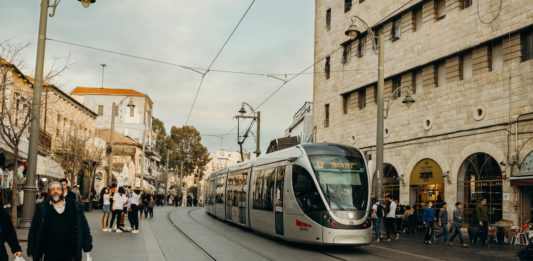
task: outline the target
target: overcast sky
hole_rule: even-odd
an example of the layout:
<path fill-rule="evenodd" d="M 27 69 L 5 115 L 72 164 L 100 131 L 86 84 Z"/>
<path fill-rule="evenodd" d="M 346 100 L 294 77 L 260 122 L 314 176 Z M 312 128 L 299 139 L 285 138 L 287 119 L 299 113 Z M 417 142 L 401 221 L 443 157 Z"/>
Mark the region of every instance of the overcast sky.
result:
<path fill-rule="evenodd" d="M 77 0 L 62 0 L 54 17 L 48 19 L 48 38 L 56 39 L 173 63 L 203 68 L 207 68 L 249 5 L 252 0 L 214 0 L 204 1 L 182 0 L 99 0 L 85 10 Z M 314 0 L 256 0 L 246 17 L 214 64 L 212 69 L 265 73 L 295 73 L 313 64 L 314 14 Z M 154 115 L 164 121 L 166 128 L 184 125 L 202 75 L 180 68 L 63 44 L 47 40 L 45 65 L 50 65 L 53 59 L 63 61 L 70 54 L 70 68 L 53 82 L 63 90 L 69 92 L 76 86 L 101 86 L 101 63 L 107 64 L 104 80 L 105 87 L 134 89 L 148 94 L 154 102 Z M 203 134 L 225 134 L 236 125 L 236 120 L 232 118 L 240 108 L 240 103 L 244 101 L 255 107 L 281 85 L 281 81 L 269 77 L 209 72 L 205 79 L 189 123 L 198 129 Z M 281 137 L 291 122 L 292 116 L 303 103 L 312 99 L 312 74 L 305 74 L 290 82 L 261 107 L 261 150 L 265 152 L 270 140 Z M 8 40 L 12 44 L 32 43 L 23 54 L 27 66 L 22 70 L 33 76 L 35 60 L 40 5 L 38 0 L 0 0 L 0 43 Z M 222 140 L 222 148 L 237 150 L 236 129 Z M 204 135 L 203 142 L 211 152 L 221 147 L 220 138 Z M 250 138 L 244 147 L 249 151 L 255 151 L 254 140 Z"/>

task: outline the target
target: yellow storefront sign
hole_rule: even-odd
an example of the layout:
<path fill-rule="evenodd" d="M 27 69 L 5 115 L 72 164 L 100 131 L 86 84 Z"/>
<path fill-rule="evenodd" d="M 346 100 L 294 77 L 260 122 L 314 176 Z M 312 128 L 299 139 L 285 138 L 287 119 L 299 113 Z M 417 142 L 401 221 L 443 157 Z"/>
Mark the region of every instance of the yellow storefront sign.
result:
<path fill-rule="evenodd" d="M 411 174 L 410 183 L 411 186 L 423 185 L 436 184 L 443 184 L 443 173 L 438 163 L 431 159 L 424 159 L 417 163 L 413 170 Z"/>

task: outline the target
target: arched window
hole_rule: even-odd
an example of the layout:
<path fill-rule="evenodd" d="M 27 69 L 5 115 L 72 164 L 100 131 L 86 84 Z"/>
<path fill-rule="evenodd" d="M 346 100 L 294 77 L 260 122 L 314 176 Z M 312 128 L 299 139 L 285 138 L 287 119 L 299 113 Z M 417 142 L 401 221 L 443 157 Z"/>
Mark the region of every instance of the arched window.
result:
<path fill-rule="evenodd" d="M 490 213 L 489 218 L 489 222 L 493 223 L 502 219 L 502 202 L 503 198 L 502 189 L 502 175 L 500 167 L 496 160 L 486 153 L 476 153 L 466 158 L 463 163 L 459 172 L 458 181 L 458 200 L 463 202 L 466 216 L 466 222 L 471 222 L 476 206 L 482 198 L 486 198 Z"/>

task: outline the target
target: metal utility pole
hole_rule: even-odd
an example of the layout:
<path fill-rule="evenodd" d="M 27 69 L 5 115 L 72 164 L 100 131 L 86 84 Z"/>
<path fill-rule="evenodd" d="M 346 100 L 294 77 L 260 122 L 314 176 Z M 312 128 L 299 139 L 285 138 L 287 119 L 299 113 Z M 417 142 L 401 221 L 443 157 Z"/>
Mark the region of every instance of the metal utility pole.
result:
<path fill-rule="evenodd" d="M 377 97 L 377 127 L 376 150 L 376 196 L 378 200 L 382 201 L 382 182 L 383 170 L 384 148 L 384 99 L 383 95 L 384 81 L 384 43 L 383 33 L 380 33 L 378 37 L 378 74 Z"/>
<path fill-rule="evenodd" d="M 104 64 L 100 64 L 101 67 L 102 65 L 102 69 L 101 84 L 101 88 L 105 87 L 104 86 L 104 75 L 105 67 L 108 65 Z"/>
<path fill-rule="evenodd" d="M 146 121 L 143 128 L 142 147 L 142 151 L 141 164 L 141 168 L 140 179 L 141 179 L 140 183 L 141 191 L 143 188 L 144 178 L 145 160 L 145 156 L 146 138 Z"/>
<path fill-rule="evenodd" d="M 180 168 L 179 181 L 178 194 L 178 195 L 182 196 L 182 181 L 183 169 L 184 161 L 182 160 L 180 164 Z"/>
<path fill-rule="evenodd" d="M 29 228 L 32 220 L 35 209 L 35 197 L 37 189 L 36 184 L 36 179 L 37 161 L 40 132 L 41 97 L 43 80 L 45 50 L 48 10 L 49 4 L 49 0 L 42 0 L 41 3 L 39 28 L 36 65 L 35 79 L 32 104 L 29 146 L 28 153 L 28 160 L 27 185 L 24 186 L 24 194 L 23 213 L 19 225 L 20 228 Z"/>
<path fill-rule="evenodd" d="M 112 171 L 112 167 L 113 153 L 114 147 L 113 149 L 114 143 L 114 136 L 115 122 L 116 106 L 114 102 L 112 103 L 111 116 L 111 123 L 109 149 L 108 162 L 108 166 L 107 185 L 111 187 L 113 174 Z"/>
<path fill-rule="evenodd" d="M 169 151 L 167 150 L 166 160 L 165 169 L 166 178 L 165 181 L 165 199 L 167 198 L 168 194 L 168 189 L 169 171 L 168 167 L 169 163 Z"/>
<path fill-rule="evenodd" d="M 257 110 L 255 119 L 256 121 L 256 130 L 257 134 L 256 141 L 256 157 L 259 157 L 261 153 L 260 148 L 260 111 L 258 111 Z"/>

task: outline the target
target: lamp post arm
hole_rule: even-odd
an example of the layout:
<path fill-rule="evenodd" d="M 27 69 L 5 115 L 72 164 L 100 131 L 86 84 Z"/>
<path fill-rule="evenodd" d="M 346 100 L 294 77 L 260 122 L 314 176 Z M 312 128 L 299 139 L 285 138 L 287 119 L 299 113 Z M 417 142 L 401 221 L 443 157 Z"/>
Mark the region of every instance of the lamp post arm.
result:
<path fill-rule="evenodd" d="M 365 20 L 364 20 L 358 16 L 354 15 L 351 19 L 354 24 L 356 20 L 360 21 L 364 26 L 366 30 L 373 40 L 372 43 L 373 48 L 374 52 L 378 49 L 378 46 L 376 44 L 375 39 L 378 39 L 377 38 L 374 32 L 371 27 L 367 24 Z"/>
<path fill-rule="evenodd" d="M 401 87 L 398 88 L 392 92 L 390 96 L 389 96 L 387 100 L 387 104 L 385 108 L 384 120 L 385 119 L 387 119 L 390 107 L 390 101 L 393 99 L 391 98 L 396 96 L 394 95 L 397 95 L 400 91 L 401 93 Z"/>

